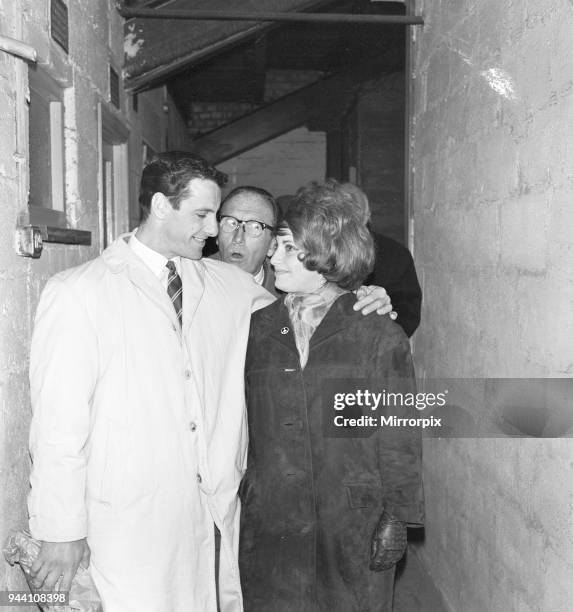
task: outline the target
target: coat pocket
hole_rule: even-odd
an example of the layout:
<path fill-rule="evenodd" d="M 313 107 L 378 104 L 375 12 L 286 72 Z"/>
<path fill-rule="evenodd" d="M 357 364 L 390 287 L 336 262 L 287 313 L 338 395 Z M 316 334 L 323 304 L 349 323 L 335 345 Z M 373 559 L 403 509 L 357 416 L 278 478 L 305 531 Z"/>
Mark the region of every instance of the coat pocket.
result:
<path fill-rule="evenodd" d="M 110 427 L 107 432 L 105 447 L 105 454 L 103 458 L 103 464 L 99 492 L 99 500 L 105 503 L 114 504 L 122 487 L 122 478 L 124 473 L 123 466 L 122 451 L 124 439 L 117 431 Z"/>
<path fill-rule="evenodd" d="M 383 501 L 382 490 L 380 486 L 375 484 L 361 483 L 357 483 L 353 484 L 347 484 L 346 489 L 348 501 L 350 508 L 359 508 L 380 507 Z"/>

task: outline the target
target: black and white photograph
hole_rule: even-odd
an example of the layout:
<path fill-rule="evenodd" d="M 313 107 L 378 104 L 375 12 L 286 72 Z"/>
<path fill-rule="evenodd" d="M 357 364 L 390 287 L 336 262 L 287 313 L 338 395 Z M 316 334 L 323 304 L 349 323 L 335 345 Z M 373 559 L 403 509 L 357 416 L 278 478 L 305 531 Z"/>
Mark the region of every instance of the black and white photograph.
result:
<path fill-rule="evenodd" d="M 0 611 L 53 612 L 571 612 L 573 603 L 573 0 L 0 0 L 0 404 Z"/>

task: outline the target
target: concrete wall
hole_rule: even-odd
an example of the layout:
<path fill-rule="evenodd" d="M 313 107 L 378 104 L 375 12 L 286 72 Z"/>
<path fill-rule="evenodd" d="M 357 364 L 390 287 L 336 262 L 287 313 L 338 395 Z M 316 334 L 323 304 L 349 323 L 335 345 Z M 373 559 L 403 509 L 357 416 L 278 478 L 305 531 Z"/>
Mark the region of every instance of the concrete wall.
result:
<path fill-rule="evenodd" d="M 169 101 L 159 92 L 148 92 L 140 102 L 138 114 L 131 111 L 131 101 L 122 91 L 120 111 L 108 104 L 108 60 L 120 69 L 123 59 L 123 39 L 122 24 L 111 3 L 86 0 L 68 2 L 70 21 L 70 45 L 68 56 L 50 39 L 48 27 L 49 4 L 47 0 L 0 0 L 0 34 L 24 41 L 37 49 L 39 60 L 46 70 L 64 86 L 65 120 L 67 217 L 71 227 L 92 231 L 92 247 L 45 244 L 42 256 L 38 261 L 16 256 L 13 246 L 14 231 L 18 222 L 27 219 L 28 163 L 27 89 L 29 68 L 24 61 L 0 50 L 0 191 L 2 197 L 0 215 L 0 393 L 0 545 L 10 528 L 27 525 L 26 499 L 28 488 L 29 459 L 27 449 L 28 428 L 31 414 L 28 384 L 28 354 L 34 315 L 40 293 L 47 279 L 56 272 L 95 257 L 99 250 L 99 155 L 97 105 L 101 102 L 128 131 L 133 180 L 141 166 L 141 143 L 143 139 L 160 149 L 171 131 L 171 142 L 177 144 L 184 139 L 184 126 Z M 0 590 L 23 587 L 20 569 L 10 567 L 0 559 Z M 120 203 L 117 212 L 117 228 L 124 229 L 128 223 L 128 201 Z M 149 117 L 159 117 L 159 121 L 150 121 Z"/>
<path fill-rule="evenodd" d="M 412 211 L 415 224 L 415 257 L 424 292 L 423 318 L 414 343 L 418 374 L 429 376 L 472 377 L 570 377 L 573 373 L 573 62 L 573 4 L 566 0 L 552 2 L 499 0 L 434 0 L 420 3 L 425 22 L 413 46 L 413 102 L 411 151 Z M 435 440 L 425 446 L 425 478 L 428 519 L 422 557 L 453 610 L 467 612 L 526 610 L 557 612 L 570 609 L 573 598 L 573 532 L 570 525 L 573 505 L 572 440 Z"/>
<path fill-rule="evenodd" d="M 304 128 L 298 128 L 265 143 L 219 165 L 218 168 L 229 175 L 226 192 L 239 185 L 254 185 L 267 189 L 276 196 L 292 194 L 301 186 L 310 180 L 321 180 L 325 179 L 326 157 L 326 137 L 324 132 L 311 132 Z"/>
<path fill-rule="evenodd" d="M 349 179 L 348 166 L 356 167 L 356 182 L 368 196 L 372 212 L 372 228 L 406 245 L 404 177 L 405 125 L 405 93 L 403 72 L 388 74 L 362 86 L 355 105 L 343 122 L 343 174 L 345 179 Z"/>

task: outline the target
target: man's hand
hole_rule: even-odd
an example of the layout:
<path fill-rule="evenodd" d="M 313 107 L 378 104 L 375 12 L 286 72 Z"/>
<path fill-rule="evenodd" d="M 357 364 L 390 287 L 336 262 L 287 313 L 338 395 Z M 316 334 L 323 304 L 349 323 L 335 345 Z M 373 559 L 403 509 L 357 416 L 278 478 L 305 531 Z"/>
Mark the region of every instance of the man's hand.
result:
<path fill-rule="evenodd" d="M 43 541 L 38 557 L 32 565 L 30 573 L 34 587 L 38 589 L 52 590 L 60 577 L 63 577 L 59 587 L 59 591 L 69 591 L 74 577 L 80 564 L 85 568 L 89 567 L 90 551 L 85 538 L 80 540 L 68 542 L 49 542 Z"/>
<path fill-rule="evenodd" d="M 356 292 L 357 301 L 353 308 L 356 311 L 362 311 L 363 316 L 375 311 L 379 315 L 384 315 L 390 313 L 391 318 L 395 320 L 396 316 L 393 316 L 392 306 L 390 298 L 384 288 L 373 285 L 371 286 L 361 286 Z"/>

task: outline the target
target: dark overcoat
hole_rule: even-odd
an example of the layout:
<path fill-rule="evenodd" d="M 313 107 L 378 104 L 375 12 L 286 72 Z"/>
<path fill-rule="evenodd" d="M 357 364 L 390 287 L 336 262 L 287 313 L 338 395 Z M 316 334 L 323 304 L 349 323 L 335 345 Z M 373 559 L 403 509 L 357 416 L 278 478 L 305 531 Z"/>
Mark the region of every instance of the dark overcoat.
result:
<path fill-rule="evenodd" d="M 396 322 L 402 327 L 408 336 L 412 336 L 420 323 L 422 299 L 422 291 L 419 284 L 413 259 L 409 250 L 398 242 L 384 235 L 372 233 L 376 249 L 376 260 L 373 273 L 367 278 L 364 284 L 381 286 L 385 289 L 391 300 L 393 309 L 398 315 Z"/>
<path fill-rule="evenodd" d="M 404 427 L 333 429 L 332 389 L 324 388 L 328 381 L 347 379 L 344 388 L 390 389 L 397 378 L 402 379 L 401 391 L 414 390 L 413 370 L 408 340 L 402 329 L 388 318 L 354 312 L 355 296 L 345 293 L 333 305 L 311 338 L 307 366 L 301 370 L 293 331 L 283 299 L 253 314 L 246 363 L 247 392 L 250 436 L 248 469 L 242 488 L 243 503 L 240 553 L 241 575 L 246 612 L 323 610 L 351 612 L 380 610 L 388 589 L 388 578 L 368 569 L 371 536 L 384 505 L 402 521 L 419 526 L 423 520 L 423 500 L 421 482 L 421 440 L 415 429 Z M 378 418 L 383 411 L 363 411 Z M 368 431 L 371 435 L 358 437 Z"/>

